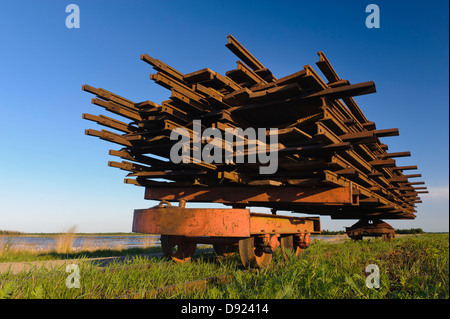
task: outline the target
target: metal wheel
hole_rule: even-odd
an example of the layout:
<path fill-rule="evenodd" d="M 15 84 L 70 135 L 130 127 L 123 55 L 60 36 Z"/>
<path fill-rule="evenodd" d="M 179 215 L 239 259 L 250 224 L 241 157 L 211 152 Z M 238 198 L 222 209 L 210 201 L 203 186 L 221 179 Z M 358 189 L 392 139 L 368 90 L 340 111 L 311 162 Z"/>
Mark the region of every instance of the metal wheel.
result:
<path fill-rule="evenodd" d="M 241 260 L 244 266 L 245 267 L 260 268 L 264 268 L 268 266 L 272 258 L 272 253 L 264 252 L 262 245 L 262 239 L 257 237 L 249 237 L 239 241 L 239 252 Z"/>
<path fill-rule="evenodd" d="M 394 234 L 386 233 L 384 234 L 382 234 L 382 240 L 385 241 L 389 242 L 393 241 L 394 237 Z"/>
<path fill-rule="evenodd" d="M 293 235 L 287 235 L 289 236 L 284 236 L 280 238 L 280 244 L 283 255 L 286 260 L 288 260 L 288 251 L 296 256 L 301 256 L 303 253 L 305 249 L 303 249 L 299 247 L 299 243 L 295 239 Z"/>
<path fill-rule="evenodd" d="M 238 244 L 213 244 L 213 246 L 214 250 L 218 256 L 230 257 L 234 255 L 238 250 Z"/>
<path fill-rule="evenodd" d="M 189 243 L 185 242 L 183 236 L 161 235 L 161 246 L 164 256 L 172 259 L 173 261 L 182 263 L 183 262 L 189 262 L 195 251 L 196 247 L 196 243 Z"/>

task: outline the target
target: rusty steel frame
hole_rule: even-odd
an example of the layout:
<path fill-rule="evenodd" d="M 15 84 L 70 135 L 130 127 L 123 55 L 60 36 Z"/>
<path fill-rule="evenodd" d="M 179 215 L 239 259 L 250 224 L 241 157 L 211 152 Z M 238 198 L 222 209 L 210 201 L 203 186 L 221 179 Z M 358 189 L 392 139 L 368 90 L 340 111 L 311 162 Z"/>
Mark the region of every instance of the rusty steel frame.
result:
<path fill-rule="evenodd" d="M 376 219 L 372 220 L 368 219 L 362 219 L 350 227 L 346 227 L 346 232 L 349 237 L 356 240 L 360 240 L 364 237 L 382 237 L 386 241 L 390 241 L 394 239 L 395 235 L 395 231 L 393 227 L 380 219 Z"/>
<path fill-rule="evenodd" d="M 211 208 L 185 208 L 185 203 L 183 199 L 177 207 L 172 206 L 169 202 L 163 201 L 157 206 L 147 209 L 138 209 L 134 211 L 132 231 L 138 233 L 161 234 L 161 245 L 164 255 L 176 262 L 189 262 L 195 251 L 196 245 L 200 243 L 213 244 L 216 254 L 231 255 L 239 249 L 239 254 L 244 267 L 249 267 L 265 268 L 270 262 L 273 254 L 280 246 L 286 259 L 286 251 L 290 250 L 297 255 L 307 248 L 311 242 L 310 234 L 320 234 L 320 217 L 292 217 L 266 214 L 252 213 L 247 209 L 233 208 L 229 209 Z"/>
<path fill-rule="evenodd" d="M 158 206 L 148 209 L 138 209 L 134 211 L 132 232 L 143 233 L 190 237 L 190 241 L 206 243 L 223 243 L 228 241 L 223 238 L 235 241 L 240 238 L 244 238 L 253 236 L 276 235 L 293 235 L 302 233 L 315 234 L 320 233 L 320 219 L 317 217 L 294 217 L 256 213 L 252 213 L 247 209 L 242 209 L 232 208 L 228 209 L 214 208 L 190 208 L 170 206 Z"/>
<path fill-rule="evenodd" d="M 352 205 L 357 203 L 358 195 L 352 187 L 288 187 L 284 188 L 270 187 L 259 187 L 251 188 L 229 187 L 201 188 L 192 188 L 170 187 L 160 188 L 146 187 L 144 199 L 175 201 L 183 200 L 191 202 L 206 202 L 230 204 L 246 204 L 249 206 L 261 203 L 267 204 L 272 203 L 315 204 L 328 205 L 337 204 Z"/>
<path fill-rule="evenodd" d="M 271 208 L 274 215 L 279 210 L 321 215 L 328 215 L 333 219 L 360 219 L 358 223 L 346 229 L 350 238 L 359 239 L 363 236 L 381 236 L 388 241 L 394 237 L 394 229 L 380 219 L 415 219 L 415 208 L 425 187 L 412 187 L 425 182 L 409 182 L 410 178 L 422 177 L 420 174 L 403 175 L 403 170 L 416 170 L 417 166 L 397 166 L 394 158 L 411 156 L 410 152 L 387 152 L 388 146 L 380 142 L 380 138 L 400 135 L 397 128 L 377 129 L 375 123 L 368 120 L 352 97 L 377 92 L 373 81 L 354 84 L 341 78 L 323 52 L 318 52 L 319 60 L 316 64 L 328 81 L 323 80 L 309 64 L 301 70 L 278 79 L 235 38 L 229 34 L 226 47 L 238 57 L 237 68 L 226 72 L 224 76 L 208 68 L 184 74 L 145 53 L 140 58 L 158 72 L 149 76 L 151 80 L 171 91 L 170 99 L 157 104 L 151 101 L 135 102 L 101 88 L 84 85 L 82 89 L 97 96 L 90 102 L 128 120 L 124 122 L 102 115 L 83 114 L 83 118 L 119 132 L 87 129 L 84 133 L 123 146 L 121 150 L 110 150 L 110 154 L 126 160 L 121 162 L 109 161 L 108 165 L 128 172 L 125 183 L 145 187 L 145 199 L 164 201 L 179 201 L 181 206 L 175 207 L 168 204 L 148 209 L 139 209 L 134 211 L 133 232 L 162 234 L 166 254 L 177 260 L 189 260 L 197 243 L 212 243 L 220 246 L 239 243 L 239 250 L 244 256 L 243 263 L 265 265 L 270 259 L 268 255 L 281 243 L 282 249 L 294 249 L 297 253 L 308 246 L 309 234 L 321 232 L 319 217 L 303 218 L 251 213 L 246 207 L 259 206 Z M 201 120 L 204 126 L 220 129 L 277 127 L 279 170 L 269 176 L 258 175 L 257 170 L 264 163 L 209 163 L 205 161 L 195 161 L 189 154 L 189 161 L 177 164 L 167 160 L 175 141 L 168 137 L 175 128 L 185 128 L 189 139 L 193 139 L 193 131 L 189 128 L 194 120 Z M 233 208 L 185 208 L 185 201 L 226 204 Z M 245 139 L 243 157 L 271 150 L 251 149 Z M 222 152 L 229 145 L 220 141 L 216 146 Z M 175 253 L 171 249 L 176 246 L 181 249 Z M 263 255 L 255 254 L 254 247 Z"/>

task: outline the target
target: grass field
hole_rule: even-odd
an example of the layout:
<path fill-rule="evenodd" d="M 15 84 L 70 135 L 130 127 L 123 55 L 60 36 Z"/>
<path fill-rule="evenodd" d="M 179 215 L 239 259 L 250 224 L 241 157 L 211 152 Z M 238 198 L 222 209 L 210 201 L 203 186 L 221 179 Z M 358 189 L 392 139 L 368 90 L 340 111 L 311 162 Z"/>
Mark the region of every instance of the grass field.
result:
<path fill-rule="evenodd" d="M 46 298 L 69 299 L 76 298 L 87 299 L 129 297 L 213 299 L 217 298 L 274 299 L 278 298 L 301 299 L 307 298 L 320 299 L 341 299 L 345 298 L 368 299 L 409 299 L 413 298 L 436 299 L 449 298 L 449 234 L 425 234 L 397 238 L 391 243 L 373 239 L 356 242 L 348 240 L 338 243 L 315 241 L 300 258 L 291 255 L 287 262 L 279 251 L 275 252 L 270 268 L 253 272 L 243 268 L 238 255 L 228 258 L 216 258 L 214 254 L 204 255 L 187 264 L 178 264 L 162 259 L 135 258 L 125 265 L 113 263 L 104 268 L 96 267 L 87 262 L 79 264 L 79 288 L 68 288 L 66 284 L 72 273 L 66 273 L 65 267 L 51 270 L 37 269 L 31 273 L 9 274 L 0 274 L 0 298 Z M 164 287 L 208 277 L 218 278 L 201 289 L 185 289 L 181 286 L 170 289 L 158 289 Z M 370 274 L 366 272 L 366 267 L 373 263 L 379 268 L 380 288 L 367 288 L 366 279 Z M 4 255 L 17 253 L 3 251 L 3 260 L 15 259 Z M 89 252 L 85 257 L 96 257 L 95 252 Z M 149 250 L 141 250 L 132 253 L 147 253 Z M 104 256 L 109 253 L 103 251 L 100 255 Z M 77 255 L 68 257 L 81 257 L 83 253 Z M 114 252 L 119 255 L 127 252 Z"/>

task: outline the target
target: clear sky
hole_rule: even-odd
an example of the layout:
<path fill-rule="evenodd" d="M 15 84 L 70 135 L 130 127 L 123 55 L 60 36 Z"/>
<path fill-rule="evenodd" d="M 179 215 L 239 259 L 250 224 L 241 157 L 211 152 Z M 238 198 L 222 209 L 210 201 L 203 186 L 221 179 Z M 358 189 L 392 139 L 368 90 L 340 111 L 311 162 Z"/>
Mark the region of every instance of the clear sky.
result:
<path fill-rule="evenodd" d="M 135 101 L 151 100 L 158 103 L 169 98 L 170 93 L 149 79 L 154 70 L 139 59 L 140 54 L 147 53 L 184 73 L 188 73 L 207 67 L 222 74 L 236 67 L 236 57 L 225 47 L 227 34 L 233 35 L 279 78 L 301 70 L 307 63 L 320 73 L 315 64 L 318 60 L 317 52 L 323 50 L 340 76 L 354 83 L 374 80 L 378 93 L 354 98 L 367 118 L 376 123 L 378 129 L 399 128 L 400 136 L 383 138 L 383 142 L 389 145 L 389 152 L 411 151 L 412 157 L 397 159 L 397 166 L 417 165 L 420 170 L 407 172 L 421 173 L 430 193 L 423 195 L 415 221 L 391 221 L 395 228 L 421 228 L 427 231 L 449 231 L 449 82 L 449 31 L 448 1 L 254 1 L 81 1 L 34 1 L 0 0 L 0 228 L 28 232 L 58 232 L 76 224 L 79 232 L 98 232 L 131 231 L 133 209 L 154 206 L 155 202 L 143 200 L 145 189 L 123 183 L 126 172 L 106 166 L 108 161 L 118 159 L 107 154 L 112 144 L 83 134 L 86 128 L 101 129 L 97 124 L 81 119 L 82 113 L 112 115 L 90 102 L 92 95 L 81 90 L 83 84 L 104 88 Z M 67 29 L 65 7 L 71 3 L 78 4 L 80 11 L 80 28 Z M 380 9 L 380 29 L 366 28 L 366 5 L 376 3 Z M 340 230 L 356 221 L 331 220 L 322 216 L 322 229 Z"/>

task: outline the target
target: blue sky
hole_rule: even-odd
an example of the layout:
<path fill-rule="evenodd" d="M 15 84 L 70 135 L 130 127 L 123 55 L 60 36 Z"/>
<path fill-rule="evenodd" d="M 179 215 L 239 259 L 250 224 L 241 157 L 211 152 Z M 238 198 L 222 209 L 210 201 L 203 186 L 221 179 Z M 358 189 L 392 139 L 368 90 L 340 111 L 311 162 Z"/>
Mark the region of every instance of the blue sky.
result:
<path fill-rule="evenodd" d="M 383 138 L 390 152 L 411 151 L 412 157 L 396 159 L 399 166 L 417 165 L 420 170 L 407 172 L 422 174 L 430 193 L 423 196 L 415 221 L 391 221 L 395 228 L 422 228 L 427 231 L 448 231 L 449 217 L 449 142 L 448 66 L 449 33 L 448 1 L 188 1 L 22 1 L 0 0 L 0 7 L 0 155 L 0 228 L 29 232 L 57 232 L 76 224 L 81 232 L 131 231 L 133 209 L 154 206 L 154 202 L 143 200 L 144 189 L 122 183 L 126 172 L 106 166 L 108 161 L 118 159 L 108 155 L 111 144 L 83 134 L 86 128 L 99 128 L 95 123 L 82 120 L 81 113 L 111 115 L 90 103 L 91 95 L 81 90 L 83 84 L 104 88 L 135 101 L 151 100 L 158 103 L 169 98 L 170 92 L 152 82 L 148 76 L 155 71 L 138 58 L 143 52 L 163 61 L 185 74 L 207 67 L 222 74 L 235 68 L 237 58 L 225 47 L 227 34 L 232 34 L 279 78 L 297 71 L 309 63 L 316 71 L 317 52 L 323 50 L 341 77 L 355 83 L 374 80 L 378 93 L 355 98 L 367 118 L 376 123 L 378 129 L 399 128 L 400 136 Z M 380 7 L 380 29 L 368 29 L 365 25 L 366 7 L 371 2 Z M 80 29 L 66 29 L 66 5 L 76 3 L 80 9 Z M 336 230 L 354 223 L 322 217 L 322 228 Z"/>

